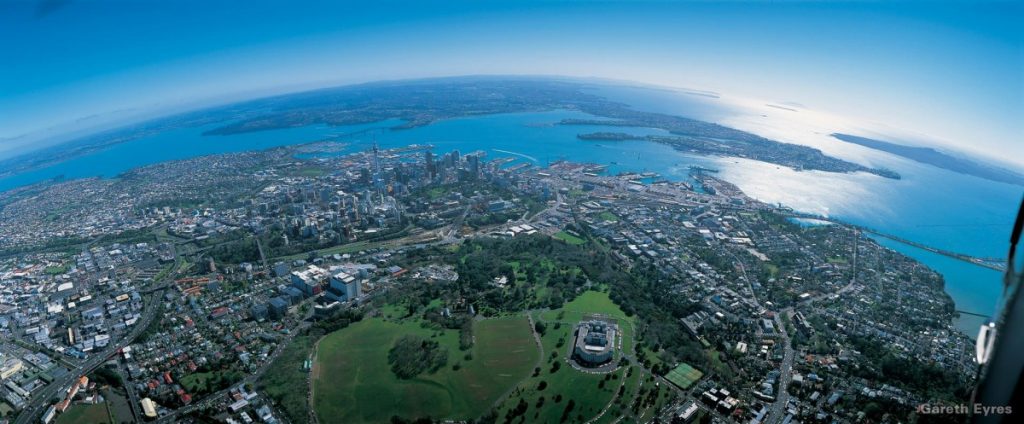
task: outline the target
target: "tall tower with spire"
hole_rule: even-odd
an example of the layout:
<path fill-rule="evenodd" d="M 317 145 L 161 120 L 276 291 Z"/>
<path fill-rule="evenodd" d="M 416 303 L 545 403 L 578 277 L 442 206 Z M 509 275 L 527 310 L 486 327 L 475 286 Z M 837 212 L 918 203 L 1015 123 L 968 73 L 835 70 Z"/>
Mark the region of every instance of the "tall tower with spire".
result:
<path fill-rule="evenodd" d="M 374 186 L 377 192 L 379 201 L 383 199 L 384 187 L 383 179 L 381 173 L 379 154 L 379 148 L 375 138 L 374 140 L 373 147 L 373 164 L 374 168 L 373 177 Z"/>

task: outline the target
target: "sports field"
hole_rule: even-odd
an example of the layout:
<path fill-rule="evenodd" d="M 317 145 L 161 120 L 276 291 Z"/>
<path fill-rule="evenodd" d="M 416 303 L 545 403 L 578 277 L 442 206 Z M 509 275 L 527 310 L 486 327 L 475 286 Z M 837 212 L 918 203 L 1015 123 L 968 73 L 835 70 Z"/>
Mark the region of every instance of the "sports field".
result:
<path fill-rule="evenodd" d="M 105 403 L 99 403 L 97 404 L 76 404 L 69 407 L 65 412 L 58 415 L 55 422 L 58 424 L 98 424 L 110 422 L 109 415 Z"/>
<path fill-rule="evenodd" d="M 418 320 L 395 322 L 377 318 L 364 320 L 329 335 L 320 341 L 317 352 L 317 365 L 314 370 L 314 402 L 320 422 L 333 423 L 387 422 L 394 415 L 406 418 L 431 417 L 437 419 L 468 419 L 475 418 L 489 411 L 495 401 L 532 371 L 539 354 L 526 318 L 521 316 L 490 319 L 474 322 L 475 344 L 468 352 L 458 350 L 458 331 L 425 329 Z M 448 350 L 448 364 L 433 374 L 424 374 L 408 380 L 401 380 L 394 375 L 387 361 L 388 352 L 395 341 L 403 335 L 415 335 L 435 341 Z M 473 359 L 464 359 L 470 351 Z M 452 368 L 459 363 L 458 371 Z"/>
<path fill-rule="evenodd" d="M 688 388 L 703 376 L 702 372 L 685 363 L 682 363 L 665 375 L 666 379 L 674 384 L 684 390 Z"/>

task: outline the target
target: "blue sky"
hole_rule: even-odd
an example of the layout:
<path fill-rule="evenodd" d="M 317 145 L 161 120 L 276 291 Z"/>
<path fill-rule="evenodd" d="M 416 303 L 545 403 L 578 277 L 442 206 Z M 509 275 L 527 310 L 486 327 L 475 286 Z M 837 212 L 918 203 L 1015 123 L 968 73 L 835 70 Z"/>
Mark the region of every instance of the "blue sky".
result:
<path fill-rule="evenodd" d="M 481 1 L 468 3 L 374 2 L 373 7 L 342 2 L 291 2 L 127 1 L 13 1 L 0 4 L 0 158 L 39 145 L 38 139 L 66 131 L 259 95 L 328 85 L 386 79 L 473 74 L 553 74 L 603 77 L 710 90 L 780 102 L 794 102 L 816 109 L 940 137 L 968 151 L 1006 157 L 1006 150 L 1024 158 L 1024 31 L 1022 2 L 858 2 L 852 3 L 798 2 L 749 3 L 743 2 L 519 2 Z"/>

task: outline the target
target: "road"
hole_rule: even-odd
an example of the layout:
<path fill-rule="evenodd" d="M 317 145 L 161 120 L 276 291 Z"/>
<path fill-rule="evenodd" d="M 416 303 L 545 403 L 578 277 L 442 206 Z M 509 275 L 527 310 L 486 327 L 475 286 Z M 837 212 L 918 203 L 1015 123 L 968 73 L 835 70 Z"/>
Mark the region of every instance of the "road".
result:
<path fill-rule="evenodd" d="M 149 295 L 144 299 L 144 311 L 142 317 L 138 320 L 129 333 L 120 339 L 118 343 L 109 346 L 103 351 L 94 354 L 78 367 L 69 370 L 67 374 L 60 378 L 55 380 L 37 392 L 26 402 L 26 406 L 19 414 L 13 424 L 25 424 L 36 421 L 39 416 L 45 411 L 51 399 L 59 394 L 63 395 L 70 387 L 74 380 L 83 375 L 87 375 L 100 366 L 124 347 L 132 343 L 151 323 L 160 308 L 155 307 L 154 300 L 159 298 L 163 290 L 169 286 L 162 281 L 154 281 L 151 285 L 158 287 L 149 291 Z M 175 251 L 175 262 L 172 269 L 177 270 L 180 263 L 180 258 Z M 173 272 L 164 277 L 164 280 L 170 279 L 177 272 Z"/>
<path fill-rule="evenodd" d="M 19 415 L 13 424 L 26 424 L 34 421 L 43 413 L 53 397 L 59 394 L 63 394 L 79 376 L 88 374 L 100 366 L 121 349 L 136 339 L 152 321 L 156 315 L 157 308 L 149 307 L 133 328 L 131 332 L 120 340 L 117 344 L 110 346 L 100 353 L 94 354 L 79 367 L 71 370 L 63 377 L 55 380 L 33 395 Z M 153 298 L 158 296 L 160 291 L 154 293 L 146 304 L 151 304 Z"/>
<path fill-rule="evenodd" d="M 764 307 L 760 303 L 753 288 L 752 283 L 746 271 L 744 263 L 729 249 L 724 249 L 734 260 L 737 265 L 738 265 L 743 276 L 744 281 L 747 283 L 747 287 L 749 291 L 749 294 L 754 303 L 760 307 Z"/>
<path fill-rule="evenodd" d="M 125 368 L 122 360 L 118 360 L 118 364 L 119 370 L 125 383 L 124 386 L 128 398 L 128 402 L 131 408 L 134 422 L 143 422 L 143 415 L 139 409 L 141 408 L 140 401 L 134 387 L 131 383 L 129 374 Z"/>
<path fill-rule="evenodd" d="M 455 218 L 450 226 L 443 232 L 442 239 L 444 241 L 450 242 L 456 239 L 462 227 L 464 221 L 470 210 L 468 205 L 459 216 Z"/>
<path fill-rule="evenodd" d="M 764 423 L 769 424 L 774 424 L 782 421 L 785 414 L 785 408 L 789 399 L 788 388 L 792 375 L 792 367 L 794 354 L 788 332 L 781 318 L 782 314 L 786 314 L 787 318 L 791 316 L 793 312 L 792 308 L 787 308 L 779 313 L 776 313 L 774 318 L 775 324 L 783 341 L 784 354 L 780 368 L 779 385 L 775 400 L 770 407 Z"/>

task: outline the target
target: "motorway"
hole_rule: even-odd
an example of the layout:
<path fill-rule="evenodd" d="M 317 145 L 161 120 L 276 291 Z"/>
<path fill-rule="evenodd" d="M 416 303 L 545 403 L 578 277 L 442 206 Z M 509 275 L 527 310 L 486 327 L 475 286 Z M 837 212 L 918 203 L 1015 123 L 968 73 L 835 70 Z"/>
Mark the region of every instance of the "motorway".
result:
<path fill-rule="evenodd" d="M 780 367 L 779 386 L 775 400 L 770 407 L 764 423 L 770 424 L 774 424 L 782 421 L 785 413 L 785 409 L 789 399 L 788 386 L 791 380 L 794 355 L 789 334 L 781 318 L 781 314 L 786 314 L 787 318 L 791 316 L 793 312 L 793 308 L 787 308 L 779 313 L 775 314 L 774 319 L 777 330 L 782 337 L 784 351 L 782 363 Z"/>
<path fill-rule="evenodd" d="M 141 408 L 140 401 L 134 387 L 130 382 L 130 377 L 127 371 L 125 370 L 123 361 L 119 359 L 118 364 L 119 370 L 125 383 L 125 388 L 132 414 L 134 422 L 142 422 L 143 420 L 142 414 L 139 409 Z"/>
<path fill-rule="evenodd" d="M 138 321 L 129 334 L 124 337 L 116 344 L 110 346 L 100 353 L 94 355 L 77 368 L 71 370 L 61 378 L 55 380 L 33 395 L 27 403 L 25 409 L 20 412 L 13 424 L 26 424 L 33 421 L 43 413 L 53 397 L 66 391 L 76 379 L 91 372 L 100 366 L 112 356 L 116 355 L 119 350 L 128 345 L 144 331 L 155 317 L 158 308 L 148 307 L 144 313 L 142 318 Z M 146 304 L 151 304 L 154 298 L 158 297 L 161 291 L 157 291 L 151 295 Z"/>
<path fill-rule="evenodd" d="M 470 210 L 470 206 L 466 206 L 463 211 L 453 222 L 448 229 L 444 234 L 442 238 L 446 241 L 452 241 L 456 239 L 462 227 L 464 221 Z"/>
<path fill-rule="evenodd" d="M 13 424 L 25 424 L 35 421 L 46 409 L 52 398 L 59 394 L 63 394 L 77 378 L 90 373 L 116 354 L 124 347 L 130 344 L 142 334 L 156 316 L 159 308 L 154 307 L 154 300 L 159 298 L 163 291 L 169 285 L 164 285 L 162 281 L 155 281 L 150 284 L 158 288 L 149 291 L 148 296 L 144 300 L 144 313 L 128 334 L 121 338 L 119 342 L 98 353 L 94 354 L 81 365 L 71 370 L 62 377 L 55 380 L 36 393 L 26 402 L 26 406 L 19 414 Z M 167 273 L 163 280 L 170 278 L 177 273 L 180 262 L 180 258 L 175 251 L 175 261 L 171 272 Z"/>

